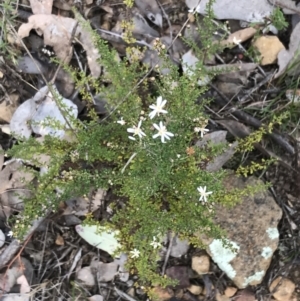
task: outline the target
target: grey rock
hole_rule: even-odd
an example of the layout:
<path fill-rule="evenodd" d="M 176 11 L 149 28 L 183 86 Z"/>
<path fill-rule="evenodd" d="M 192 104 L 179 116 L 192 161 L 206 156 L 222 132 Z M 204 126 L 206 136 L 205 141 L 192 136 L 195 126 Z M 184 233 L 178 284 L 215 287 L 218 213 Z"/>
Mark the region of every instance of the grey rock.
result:
<path fill-rule="evenodd" d="M 171 251 L 170 255 L 174 257 L 178 258 L 184 255 L 188 252 L 189 247 L 189 243 L 188 240 L 182 240 L 180 239 L 176 236 L 173 240 Z"/>
<path fill-rule="evenodd" d="M 268 190 L 258 193 L 253 196 L 246 196 L 242 198 L 241 202 L 232 208 L 225 208 L 219 205 L 216 209 L 215 223 L 227 232 L 227 241 L 234 249 L 224 246 L 221 240 L 204 237 L 200 236 L 201 241 L 208 245 L 207 251 L 219 268 L 226 273 L 239 289 L 245 288 L 249 285 L 256 285 L 261 283 L 266 272 L 271 262 L 272 256 L 278 245 L 279 237 L 277 226 L 282 215 L 282 211 Z M 249 185 L 253 185 L 262 184 L 262 181 L 254 177 L 244 178 L 231 174 L 224 181 L 225 186 L 228 191 L 234 188 L 243 188 Z"/>

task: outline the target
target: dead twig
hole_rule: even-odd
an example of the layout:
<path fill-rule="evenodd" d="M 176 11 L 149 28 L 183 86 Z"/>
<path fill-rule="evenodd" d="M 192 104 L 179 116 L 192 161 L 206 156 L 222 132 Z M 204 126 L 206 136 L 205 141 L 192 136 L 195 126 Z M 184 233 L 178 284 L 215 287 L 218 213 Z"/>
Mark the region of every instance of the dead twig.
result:
<path fill-rule="evenodd" d="M 177 235 L 172 232 L 170 234 L 169 244 L 167 252 L 165 257 L 164 264 L 162 270 L 161 275 L 164 276 L 168 260 L 169 260 L 170 255 L 173 244 L 173 242 L 176 236 Z"/>
<path fill-rule="evenodd" d="M 248 90 L 246 94 L 240 99 L 239 100 L 240 103 L 242 103 L 246 101 L 250 95 L 256 91 L 265 84 L 270 81 L 273 76 L 275 75 L 276 71 L 273 73 L 271 73 L 268 75 L 260 82 L 252 88 Z"/>
<path fill-rule="evenodd" d="M 261 121 L 252 116 L 251 115 L 240 110 L 235 107 L 232 107 L 228 112 L 233 115 L 241 121 L 257 129 L 261 127 L 263 125 Z M 284 139 L 281 134 L 278 133 L 274 130 L 272 133 L 268 134 L 271 138 L 290 154 L 293 155 L 295 154 L 295 150 L 294 147 L 289 144 L 289 142 Z M 217 102 L 222 105 L 226 105 L 230 100 L 218 90 L 218 88 L 212 84 L 210 84 L 211 88 L 212 88 L 221 96 L 222 100 L 216 98 L 216 102 Z"/>
<path fill-rule="evenodd" d="M 81 62 L 78 54 L 76 50 L 74 48 L 74 54 L 77 61 L 77 63 L 81 71 L 84 72 L 83 66 Z M 85 84 L 87 90 L 94 105 L 96 104 L 95 100 L 90 87 L 88 83 Z M 77 91 L 79 92 L 78 88 Z"/>
<path fill-rule="evenodd" d="M 167 21 L 170 31 L 170 40 L 172 41 L 173 38 L 172 27 L 170 20 L 165 10 L 159 0 L 157 0 L 157 2 L 165 17 Z"/>
<path fill-rule="evenodd" d="M 137 299 L 133 298 L 124 292 L 120 290 L 116 287 L 114 287 L 114 289 L 116 292 L 120 297 L 125 299 L 129 301 L 138 301 Z"/>

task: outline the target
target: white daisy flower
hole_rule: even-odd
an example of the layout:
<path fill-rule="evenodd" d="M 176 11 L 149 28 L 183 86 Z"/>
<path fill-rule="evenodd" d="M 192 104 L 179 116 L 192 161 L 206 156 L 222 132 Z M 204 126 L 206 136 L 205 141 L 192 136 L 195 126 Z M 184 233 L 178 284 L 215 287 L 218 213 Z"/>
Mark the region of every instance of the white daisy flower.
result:
<path fill-rule="evenodd" d="M 201 138 L 203 138 L 204 134 L 207 132 L 209 132 L 209 130 L 202 127 L 196 127 L 195 126 L 194 131 L 198 133 L 199 132 L 201 132 Z"/>
<path fill-rule="evenodd" d="M 206 186 L 202 187 L 201 186 L 197 188 L 198 192 L 200 193 L 200 197 L 199 201 L 203 201 L 202 200 L 205 202 L 207 202 L 207 196 L 213 193 L 211 192 L 213 191 L 206 192 Z"/>
<path fill-rule="evenodd" d="M 134 136 L 137 135 L 138 135 L 140 139 L 141 138 L 146 135 L 141 129 L 142 120 L 140 120 L 137 127 L 135 126 L 134 126 L 131 128 L 127 128 L 127 132 L 132 133 L 133 133 L 133 136 L 129 136 L 128 138 L 132 140 L 136 140 Z"/>
<path fill-rule="evenodd" d="M 122 125 L 122 126 L 126 124 L 126 123 L 123 119 L 123 117 L 121 117 L 121 119 L 117 121 L 117 123 Z"/>
<path fill-rule="evenodd" d="M 152 246 L 153 246 L 154 249 L 156 249 L 162 246 L 160 242 L 156 241 L 156 237 L 154 235 L 153 240 L 150 244 Z"/>
<path fill-rule="evenodd" d="M 136 248 L 133 250 L 129 252 L 133 255 L 129 256 L 132 258 L 138 258 L 140 255 L 140 250 L 139 252 Z"/>
<path fill-rule="evenodd" d="M 156 105 L 153 104 L 148 107 L 152 109 L 153 110 L 149 114 L 150 119 L 153 119 L 156 115 L 157 113 L 158 117 L 160 113 L 164 114 L 168 113 L 167 111 L 163 109 L 167 101 L 162 99 L 162 96 L 160 96 L 157 98 L 157 102 Z"/>
<path fill-rule="evenodd" d="M 161 142 L 164 143 L 165 143 L 165 139 L 171 140 L 170 139 L 170 137 L 172 137 L 175 135 L 172 133 L 167 131 L 166 127 L 163 124 L 161 120 L 158 127 L 157 123 L 152 125 L 157 129 L 158 133 L 154 135 L 153 136 L 154 139 L 158 137 L 159 136 L 161 136 Z"/>

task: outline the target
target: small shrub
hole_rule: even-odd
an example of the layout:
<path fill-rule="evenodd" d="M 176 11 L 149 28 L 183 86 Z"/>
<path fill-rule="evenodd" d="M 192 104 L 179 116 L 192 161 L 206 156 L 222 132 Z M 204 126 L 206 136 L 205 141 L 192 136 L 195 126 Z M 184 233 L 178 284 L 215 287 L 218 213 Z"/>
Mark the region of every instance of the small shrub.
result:
<path fill-rule="evenodd" d="M 207 88 L 197 86 L 197 79 L 207 77 L 207 72 L 200 61 L 201 68 L 197 68 L 192 75 L 181 74 L 168 58 L 165 48 L 157 46 L 160 50 L 160 57 L 170 72 L 165 75 L 152 71 L 151 67 L 141 66 L 136 59 L 129 63 L 125 57 L 120 61 L 115 60 L 116 52 L 77 16 L 78 20 L 92 32 L 96 46 L 101 54 L 99 62 L 105 69 L 105 84 L 101 84 L 101 78 L 96 80 L 66 66 L 74 78 L 83 98 L 89 100 L 89 94 L 85 87 L 87 82 L 94 89 L 95 93 L 102 95 L 107 103 L 107 115 L 100 120 L 92 108 L 89 112 L 89 120 L 82 122 L 73 119 L 70 123 L 69 140 L 62 140 L 47 135 L 42 143 L 32 138 L 17 144 L 9 151 L 9 155 L 31 161 L 39 154 L 47 154 L 52 158 L 43 176 L 36 172 L 37 183 L 29 183 L 34 195 L 29 199 L 25 199 L 25 208 L 14 223 L 14 235 L 21 238 L 34 218 L 45 215 L 46 210 L 55 210 L 60 202 L 75 196 L 82 196 L 97 188 L 111 189 L 117 198 L 110 206 L 114 213 L 111 220 L 96 222 L 90 214 L 85 222 L 103 224 L 120 231 L 119 239 L 122 245 L 122 250 L 129 255 L 129 270 L 137 272 L 141 282 L 151 285 L 155 284 L 166 285 L 173 281 L 160 275 L 157 265 L 159 258 L 158 250 L 164 236 L 169 230 L 199 246 L 200 242 L 195 237 L 195 232 L 200 232 L 214 238 L 221 238 L 225 235 L 213 222 L 215 204 L 234 205 L 244 194 L 256 190 L 225 192 L 222 181 L 226 175 L 225 169 L 210 173 L 205 170 L 205 164 L 223 152 L 227 145 L 208 144 L 205 148 L 196 147 L 195 143 L 207 132 L 208 118 L 203 108 L 210 100 L 197 101 Z M 205 30 L 206 41 L 202 57 L 216 53 L 216 44 L 210 39 L 217 27 L 212 21 L 213 14 L 209 5 Z M 118 198 L 124 200 L 126 205 L 120 208 Z M 132 52 L 133 46 L 129 45 L 127 50 Z"/>

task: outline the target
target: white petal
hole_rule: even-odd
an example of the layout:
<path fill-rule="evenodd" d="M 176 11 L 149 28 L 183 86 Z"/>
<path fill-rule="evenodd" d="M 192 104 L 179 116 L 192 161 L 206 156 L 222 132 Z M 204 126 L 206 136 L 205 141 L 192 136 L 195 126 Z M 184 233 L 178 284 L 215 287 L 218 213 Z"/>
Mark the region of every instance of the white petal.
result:
<path fill-rule="evenodd" d="M 160 106 L 163 107 L 164 107 L 167 102 L 167 100 L 163 100 L 163 101 Z"/>
<path fill-rule="evenodd" d="M 155 116 L 156 115 L 156 111 L 154 109 L 151 113 L 150 112 L 148 116 L 151 118 L 149 119 L 153 119 Z"/>
<path fill-rule="evenodd" d="M 156 124 L 153 124 L 154 127 L 159 131 L 160 131 L 160 127 Z"/>
<path fill-rule="evenodd" d="M 206 186 L 205 189 L 201 186 L 197 188 L 197 189 L 202 196 L 203 192 L 205 192 Z"/>
<path fill-rule="evenodd" d="M 132 140 L 137 140 L 132 136 L 128 136 L 128 138 Z"/>
<path fill-rule="evenodd" d="M 140 128 L 142 123 L 142 120 L 140 120 L 138 124 L 138 128 Z"/>
<path fill-rule="evenodd" d="M 144 132 L 140 131 L 139 130 L 138 135 L 141 139 L 143 136 L 147 136 L 146 135 Z"/>
<path fill-rule="evenodd" d="M 170 132 L 166 132 L 165 134 L 171 137 L 175 136 L 174 135 L 174 134 Z"/>
<path fill-rule="evenodd" d="M 159 132 L 158 134 L 156 134 L 152 136 L 154 139 L 158 137 L 159 136 L 160 136 Z"/>
<path fill-rule="evenodd" d="M 136 130 L 132 128 L 128 128 L 127 131 L 127 132 L 132 133 L 136 132 L 134 131 Z"/>
<path fill-rule="evenodd" d="M 149 106 L 149 108 L 153 109 L 151 110 L 156 110 L 157 106 L 156 106 L 152 104 L 152 105 Z"/>
<path fill-rule="evenodd" d="M 158 96 L 160 97 L 157 97 L 157 106 L 160 106 L 162 102 L 162 96 Z"/>

